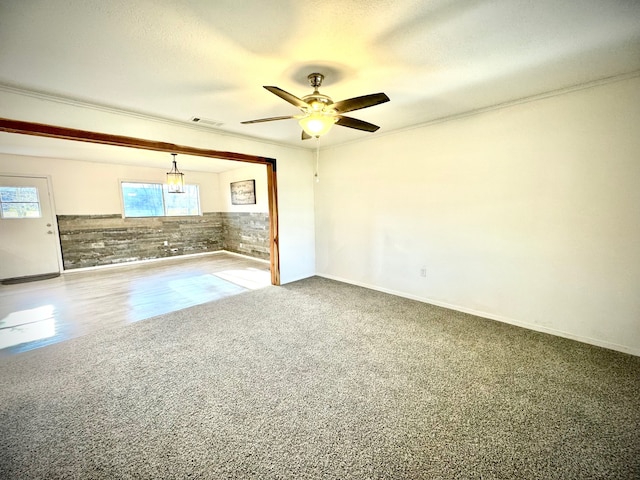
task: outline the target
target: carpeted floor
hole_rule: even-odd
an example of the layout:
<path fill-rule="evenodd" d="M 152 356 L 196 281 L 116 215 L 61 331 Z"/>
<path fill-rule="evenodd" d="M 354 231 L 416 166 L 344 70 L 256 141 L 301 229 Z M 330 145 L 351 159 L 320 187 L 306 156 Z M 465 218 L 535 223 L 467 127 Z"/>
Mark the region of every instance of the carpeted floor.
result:
<path fill-rule="evenodd" d="M 640 358 L 627 355 L 320 278 L 312 278 L 281 287 L 269 287 L 6 358 L 0 364 L 0 478 L 213 479 L 385 479 L 518 478 L 537 479 L 640 478 Z"/>

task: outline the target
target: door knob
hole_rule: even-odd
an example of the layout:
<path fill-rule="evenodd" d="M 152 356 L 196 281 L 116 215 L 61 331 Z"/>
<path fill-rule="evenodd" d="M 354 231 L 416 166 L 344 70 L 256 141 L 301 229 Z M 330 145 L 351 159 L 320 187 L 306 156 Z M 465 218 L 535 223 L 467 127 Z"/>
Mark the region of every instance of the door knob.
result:
<path fill-rule="evenodd" d="M 53 234 L 53 231 L 50 230 L 46 233 L 49 234 Z"/>

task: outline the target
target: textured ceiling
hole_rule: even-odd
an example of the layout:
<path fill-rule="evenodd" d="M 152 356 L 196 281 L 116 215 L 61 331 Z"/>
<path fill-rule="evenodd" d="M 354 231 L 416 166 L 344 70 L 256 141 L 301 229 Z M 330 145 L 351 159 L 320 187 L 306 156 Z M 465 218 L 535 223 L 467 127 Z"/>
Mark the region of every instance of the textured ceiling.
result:
<path fill-rule="evenodd" d="M 327 76 L 320 91 L 336 100 L 385 91 L 391 102 L 348 114 L 382 126 L 378 133 L 368 133 L 337 126 L 322 139 L 323 145 L 339 144 L 597 80 L 640 70 L 640 2 L 636 0 L 431 0 L 331 0 L 308 2 L 285 0 L 5 0 L 0 3 L 0 84 L 187 123 L 195 116 L 221 123 L 220 130 L 292 145 L 313 147 L 313 141 L 300 141 L 300 129 L 294 119 L 241 126 L 240 121 L 299 113 L 297 109 L 261 87 L 273 84 L 300 97 L 312 92 L 305 77 L 316 70 Z"/>

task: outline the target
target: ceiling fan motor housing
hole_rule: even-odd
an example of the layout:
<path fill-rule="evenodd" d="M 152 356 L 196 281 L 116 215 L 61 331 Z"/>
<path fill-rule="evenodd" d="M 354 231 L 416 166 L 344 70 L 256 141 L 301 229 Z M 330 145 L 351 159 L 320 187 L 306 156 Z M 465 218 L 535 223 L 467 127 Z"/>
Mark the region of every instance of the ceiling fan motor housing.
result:
<path fill-rule="evenodd" d="M 313 73 L 307 76 L 311 87 L 314 88 L 314 93 L 305 96 L 301 99 L 311 107 L 308 111 L 310 113 L 324 111 L 328 113 L 335 113 L 335 111 L 330 111 L 326 108 L 334 103 L 332 99 L 326 95 L 320 94 L 318 90 L 322 83 L 324 76 L 319 73 Z"/>
<path fill-rule="evenodd" d="M 308 104 L 311 108 L 310 111 L 319 111 L 326 110 L 326 106 L 327 107 L 333 104 L 333 102 L 331 98 L 325 95 L 321 94 L 316 91 L 312 94 L 303 97 L 302 100 Z"/>

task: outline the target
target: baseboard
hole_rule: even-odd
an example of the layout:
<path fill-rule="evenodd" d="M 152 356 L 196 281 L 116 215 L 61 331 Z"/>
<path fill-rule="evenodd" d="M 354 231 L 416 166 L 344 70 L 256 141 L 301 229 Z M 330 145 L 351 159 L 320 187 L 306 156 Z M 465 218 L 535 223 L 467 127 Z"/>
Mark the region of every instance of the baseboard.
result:
<path fill-rule="evenodd" d="M 270 264 L 270 260 L 264 259 L 262 259 L 239 253 L 225 250 L 223 250 L 216 252 L 211 252 L 214 253 L 224 253 L 235 256 L 260 262 L 267 264 Z"/>
<path fill-rule="evenodd" d="M 612 350 L 636 356 L 640 356 L 640 349 L 579 335 L 532 323 L 518 320 L 461 306 L 439 301 L 373 285 L 362 282 L 356 282 L 336 276 L 317 273 L 317 276 L 386 293 L 405 298 L 418 301 L 445 308 L 512 325 L 531 330 L 549 334 Z"/>

